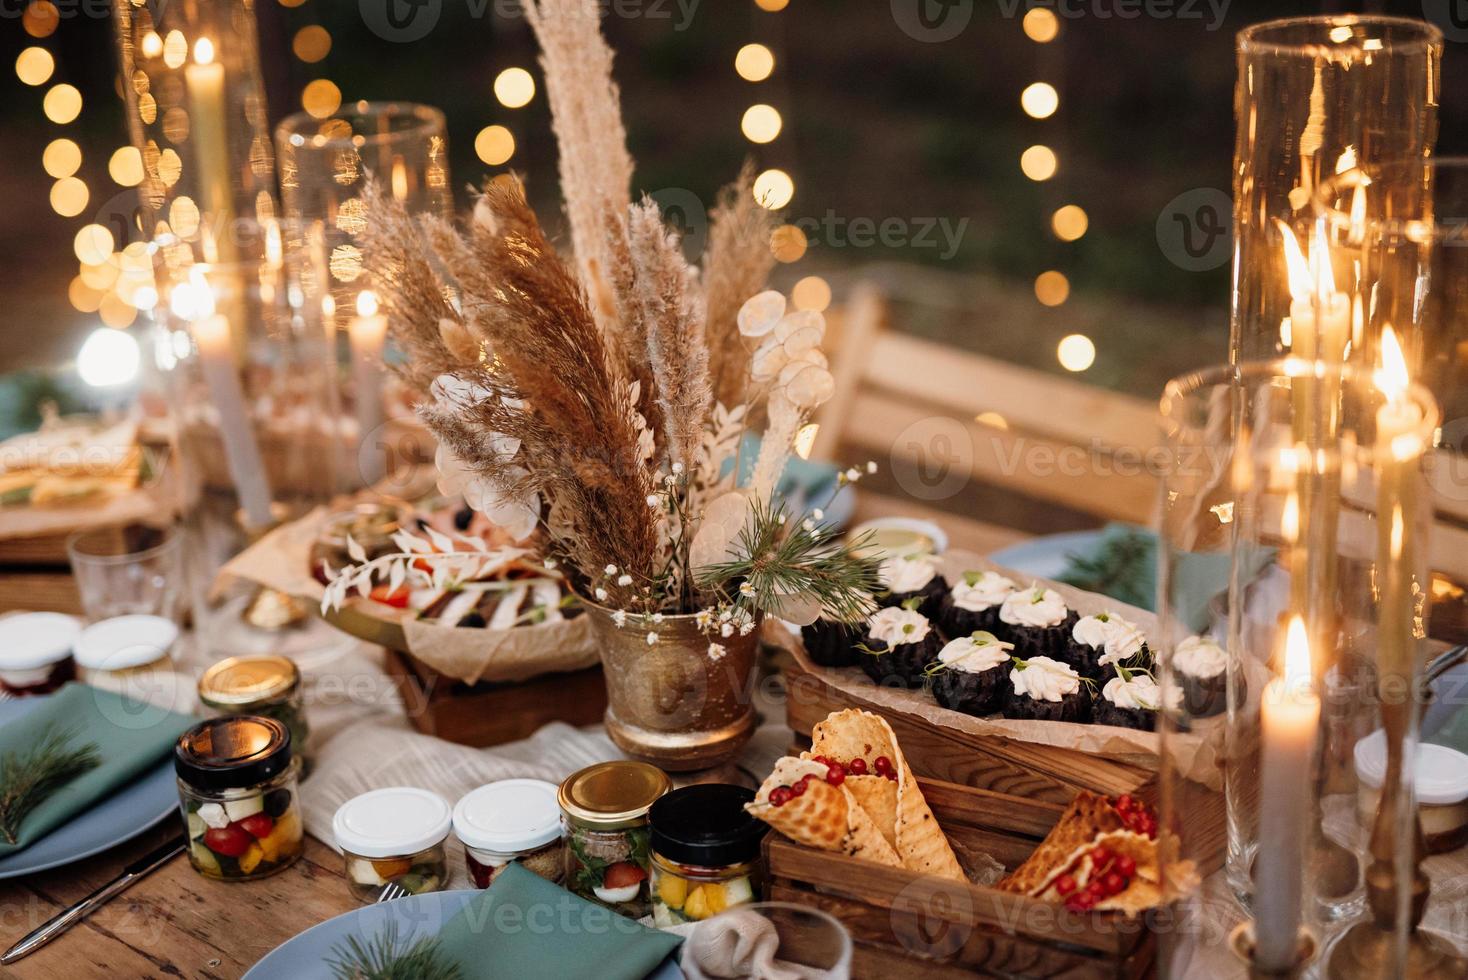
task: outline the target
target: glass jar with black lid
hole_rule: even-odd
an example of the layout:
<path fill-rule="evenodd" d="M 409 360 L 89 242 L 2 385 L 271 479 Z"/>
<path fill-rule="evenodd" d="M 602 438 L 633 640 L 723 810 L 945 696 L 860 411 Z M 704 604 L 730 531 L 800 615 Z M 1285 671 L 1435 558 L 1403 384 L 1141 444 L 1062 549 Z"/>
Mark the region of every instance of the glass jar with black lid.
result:
<path fill-rule="evenodd" d="M 655 924 L 661 928 L 704 919 L 755 900 L 761 884 L 758 864 L 761 842 L 768 828 L 743 808 L 754 799 L 754 792 L 744 787 L 721 784 L 699 784 L 672 791 L 652 805 L 650 812 L 652 859 L 652 899 Z"/>
<path fill-rule="evenodd" d="M 218 880 L 241 881 L 262 878 L 290 866 L 303 850 L 303 830 L 297 786 L 300 764 L 293 754 L 290 729 L 277 719 L 240 715 L 208 719 L 182 735 L 175 748 L 175 767 L 183 817 L 189 837 L 190 864 L 201 874 Z"/>

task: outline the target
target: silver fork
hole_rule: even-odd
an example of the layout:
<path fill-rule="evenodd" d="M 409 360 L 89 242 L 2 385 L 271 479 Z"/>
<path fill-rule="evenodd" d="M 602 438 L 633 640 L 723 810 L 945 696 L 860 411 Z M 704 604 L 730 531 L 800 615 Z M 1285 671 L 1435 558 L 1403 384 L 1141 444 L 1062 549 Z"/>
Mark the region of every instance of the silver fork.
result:
<path fill-rule="evenodd" d="M 379 895 L 375 901 L 377 904 L 408 896 L 409 892 L 396 882 L 389 882 L 383 885 Z"/>

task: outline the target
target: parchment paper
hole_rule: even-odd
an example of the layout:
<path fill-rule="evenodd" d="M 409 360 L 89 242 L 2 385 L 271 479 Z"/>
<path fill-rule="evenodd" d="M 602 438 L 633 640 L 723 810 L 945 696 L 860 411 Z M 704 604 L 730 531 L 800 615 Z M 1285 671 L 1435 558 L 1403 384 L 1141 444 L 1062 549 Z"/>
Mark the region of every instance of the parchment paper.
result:
<path fill-rule="evenodd" d="M 356 596 L 345 603 L 376 618 L 401 624 L 410 655 L 447 676 L 469 683 L 521 681 L 548 673 L 571 672 L 595 665 L 599 658 L 591 633 L 589 618 L 583 615 L 559 622 L 497 630 L 452 627 L 419 620 L 410 610 L 395 610 Z M 242 578 L 319 604 L 325 589 L 309 572 L 310 551 L 331 511 L 322 506 L 298 520 L 275 529 L 224 566 L 220 575 Z"/>
<path fill-rule="evenodd" d="M 829 668 L 815 665 L 805 654 L 797 635 L 777 628 L 767 631 L 789 649 L 804 669 L 836 689 L 893 712 L 917 717 L 931 724 L 981 736 L 1002 737 L 1021 742 L 1065 748 L 1154 770 L 1158 768 L 1159 733 L 1110 726 L 1034 720 L 1016 720 L 1000 717 L 980 718 L 941 707 L 927 691 L 879 687 L 859 667 Z M 1081 616 L 1112 611 L 1134 623 L 1151 641 L 1160 634 L 1154 614 L 1097 594 L 1085 592 L 1063 584 L 1027 576 L 967 552 L 950 551 L 941 558 L 942 571 L 950 584 L 969 571 L 997 571 L 1023 587 L 1035 581 L 1057 591 Z M 1197 721 L 1192 732 L 1173 736 L 1173 753 L 1181 774 L 1214 790 L 1222 789 L 1222 752 L 1225 722 L 1221 716 Z"/>

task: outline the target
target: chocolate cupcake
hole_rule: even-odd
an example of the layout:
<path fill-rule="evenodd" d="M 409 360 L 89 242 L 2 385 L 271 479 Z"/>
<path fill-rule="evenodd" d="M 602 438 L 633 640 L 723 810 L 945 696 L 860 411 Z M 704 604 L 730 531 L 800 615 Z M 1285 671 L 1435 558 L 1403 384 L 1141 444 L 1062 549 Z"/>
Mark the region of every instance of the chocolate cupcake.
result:
<path fill-rule="evenodd" d="M 879 598 L 883 607 L 904 607 L 913 599 L 919 600 L 915 609 L 931 620 L 936 619 L 940 611 L 942 599 L 948 588 L 946 581 L 940 572 L 937 557 L 927 554 L 897 556 L 885 560 L 880 567 L 879 578 L 886 595 Z"/>
<path fill-rule="evenodd" d="M 912 608 L 882 608 L 868 621 L 866 642 L 857 648 L 862 657 L 862 669 L 880 685 L 920 688 L 924 685 L 926 667 L 935 660 L 943 645 L 941 638 L 926 616 Z"/>
<path fill-rule="evenodd" d="M 1063 661 L 1071 641 L 1071 632 L 1078 619 L 1077 614 L 1068 608 L 1062 597 L 1056 591 L 1037 585 L 1033 585 L 1027 589 L 1013 593 L 1001 605 L 999 615 L 1000 624 L 997 634 L 1015 644 L 1017 654 L 1022 660 L 1040 656 Z"/>
<path fill-rule="evenodd" d="M 806 653 L 815 664 L 827 667 L 843 667 L 858 664 L 860 655 L 857 646 L 862 640 L 865 624 L 834 622 L 823 618 L 801 628 L 801 636 Z"/>
<path fill-rule="evenodd" d="M 1013 719 L 1083 722 L 1090 720 L 1091 702 L 1089 688 L 1075 669 L 1057 660 L 1042 655 L 1025 660 L 1017 659 L 1008 674 L 1011 692 L 1003 707 L 1003 716 Z"/>
<path fill-rule="evenodd" d="M 1194 636 L 1183 640 L 1174 649 L 1172 663 L 1175 677 L 1183 697 L 1182 704 L 1188 715 L 1195 718 L 1209 717 L 1223 712 L 1227 708 L 1228 654 L 1212 637 Z"/>
<path fill-rule="evenodd" d="M 1102 681 L 1111 675 L 1113 665 L 1119 665 L 1133 671 L 1148 669 L 1150 659 L 1145 637 L 1137 627 L 1129 621 L 1111 612 L 1103 612 L 1092 616 L 1084 616 L 1077 620 L 1071 632 L 1071 640 L 1062 658 L 1084 676 L 1097 681 Z"/>
<path fill-rule="evenodd" d="M 1013 645 L 999 640 L 990 633 L 979 631 L 951 641 L 939 651 L 936 662 L 928 667 L 934 697 L 943 707 L 977 716 L 993 714 L 1001 710 L 1009 690 L 1007 675 L 1012 662 L 1011 652 Z"/>
<path fill-rule="evenodd" d="M 1092 700 L 1092 722 L 1097 724 L 1151 731 L 1156 729 L 1157 713 L 1162 702 L 1161 691 L 1152 675 L 1142 672 L 1132 672 L 1123 668 L 1112 672 L 1112 676 L 1103 686 L 1100 695 Z"/>
<path fill-rule="evenodd" d="M 1013 581 L 992 571 L 979 572 L 966 572 L 942 598 L 939 617 L 940 625 L 946 635 L 957 637 L 966 636 L 979 631 L 994 633 L 999 626 L 999 610 L 1002 604 L 1018 587 Z"/>

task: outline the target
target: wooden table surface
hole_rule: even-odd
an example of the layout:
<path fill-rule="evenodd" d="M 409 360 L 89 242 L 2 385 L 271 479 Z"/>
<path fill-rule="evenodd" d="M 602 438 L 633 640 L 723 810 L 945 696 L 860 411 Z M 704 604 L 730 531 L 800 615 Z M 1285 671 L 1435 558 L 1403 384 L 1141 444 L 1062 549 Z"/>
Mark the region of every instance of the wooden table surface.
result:
<path fill-rule="evenodd" d="M 223 883 L 196 875 L 182 854 L 49 944 L 11 967 L 0 966 L 0 977 L 21 980 L 160 980 L 167 977 L 212 980 L 235 980 L 272 949 L 311 926 L 359 906 L 347 890 L 339 854 L 308 835 L 304 856 L 292 867 L 268 879 L 251 883 Z M 170 819 L 116 849 L 68 866 L 16 880 L 0 881 L 0 949 L 8 945 L 104 883 L 180 829 L 178 821 Z M 903 501 L 864 493 L 855 520 L 898 514 L 938 520 L 950 536 L 950 548 L 986 553 L 1024 539 L 1023 533 L 934 511 Z"/>

